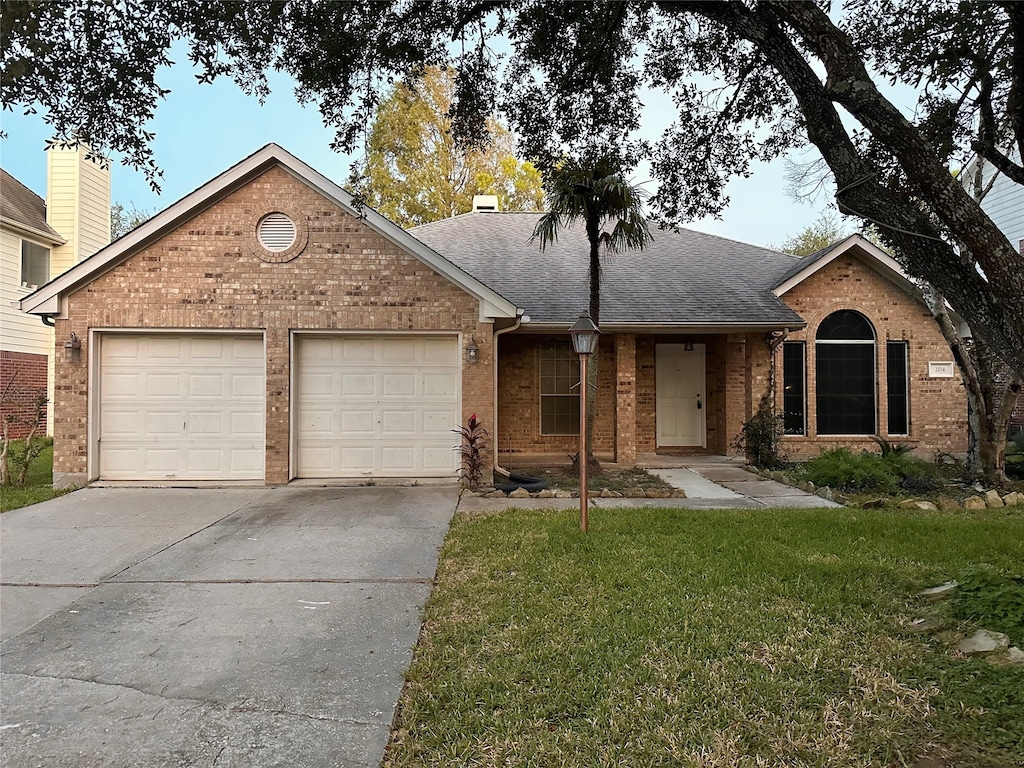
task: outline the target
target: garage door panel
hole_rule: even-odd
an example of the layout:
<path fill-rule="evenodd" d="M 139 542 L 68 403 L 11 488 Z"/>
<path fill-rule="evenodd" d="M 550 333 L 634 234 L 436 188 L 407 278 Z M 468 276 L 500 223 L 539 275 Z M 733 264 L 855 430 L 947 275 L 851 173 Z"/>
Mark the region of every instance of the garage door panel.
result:
<path fill-rule="evenodd" d="M 458 372 L 459 349 L 456 336 L 431 337 L 411 336 L 402 338 L 390 336 L 330 337 L 299 337 L 296 346 L 296 474 L 300 477 L 335 477 L 380 476 L 404 477 L 453 475 L 457 465 L 451 449 L 458 439 L 452 432 L 458 423 L 459 401 Z M 318 428 L 325 408 L 333 412 L 330 435 Z M 324 383 L 324 376 L 334 381 L 329 388 Z"/>
<path fill-rule="evenodd" d="M 265 367 L 262 338 L 202 334 L 174 336 L 112 335 L 101 337 L 100 394 L 99 476 L 103 479 L 132 480 L 157 479 L 210 480 L 263 479 L 265 458 Z"/>

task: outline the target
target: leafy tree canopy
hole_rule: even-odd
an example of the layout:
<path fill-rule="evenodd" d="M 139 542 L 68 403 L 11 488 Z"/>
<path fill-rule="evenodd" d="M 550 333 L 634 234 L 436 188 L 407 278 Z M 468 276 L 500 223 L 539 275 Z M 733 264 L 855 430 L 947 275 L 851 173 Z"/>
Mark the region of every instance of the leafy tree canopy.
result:
<path fill-rule="evenodd" d="M 808 142 L 820 153 L 834 178 L 838 210 L 873 223 L 910 274 L 929 280 L 1018 373 L 1024 373 L 1024 259 L 948 171 L 976 152 L 1018 184 L 1024 183 L 1024 169 L 1004 148 L 1024 146 L 1024 3 L 896 0 L 847 0 L 842 4 L 772 0 L 581 2 L 474 0 L 353 0 L 343 3 L 292 0 L 246 3 L 189 0 L 67 0 L 62 2 L 2 4 L 1 104 L 42 109 L 59 137 L 79 136 L 98 150 L 124 151 L 129 162 L 155 173 L 145 125 L 164 92 L 154 77 L 174 41 L 185 40 L 203 81 L 226 74 L 256 96 L 266 92 L 265 67 L 285 70 L 297 79 L 300 96 L 318 102 L 326 123 L 338 127 L 336 146 L 349 152 L 369 124 L 385 87 L 430 65 L 454 67 L 458 73 L 451 112 L 455 137 L 470 146 L 486 143 L 488 117 L 500 112 L 520 138 L 522 153 L 543 169 L 570 149 L 602 136 L 649 160 L 660 188 L 651 203 L 663 222 L 672 224 L 723 210 L 727 179 L 748 172 L 753 159 L 769 160 Z M 645 87 L 669 93 L 678 108 L 677 121 L 655 142 L 634 141 Z M 919 98 L 912 117 L 905 116 L 886 95 L 890 83 L 915 89 Z"/>
<path fill-rule="evenodd" d="M 153 214 L 143 209 L 139 209 L 132 203 L 125 205 L 121 203 L 114 203 L 111 207 L 111 239 L 115 240 L 126 234 L 151 218 Z"/>
<path fill-rule="evenodd" d="M 449 113 L 454 97 L 455 72 L 449 68 L 428 67 L 416 81 L 396 83 L 377 107 L 367 141 L 366 156 L 356 186 L 362 190 L 368 204 L 404 227 L 427 223 L 471 210 L 473 196 L 480 194 L 497 195 L 501 210 L 540 210 L 544 204 L 541 174 L 531 163 L 515 159 L 511 133 L 493 118 L 487 118 L 487 128 L 492 140 L 484 147 L 469 147 L 456 141 L 452 133 Z"/>
<path fill-rule="evenodd" d="M 809 256 L 838 241 L 847 237 L 850 233 L 831 211 L 825 211 L 817 220 L 807 227 L 789 238 L 780 245 L 774 247 L 783 252 L 799 256 Z"/>

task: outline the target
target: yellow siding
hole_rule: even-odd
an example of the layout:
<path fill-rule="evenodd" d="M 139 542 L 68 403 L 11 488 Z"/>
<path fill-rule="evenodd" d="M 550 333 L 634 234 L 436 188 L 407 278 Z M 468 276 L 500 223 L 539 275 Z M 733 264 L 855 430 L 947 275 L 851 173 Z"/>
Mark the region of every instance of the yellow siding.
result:
<path fill-rule="evenodd" d="M 48 185 L 47 218 L 49 224 L 68 241 L 65 245 L 55 249 L 51 261 L 51 276 L 57 276 L 97 251 L 109 242 L 110 226 L 110 173 L 97 163 L 86 159 L 87 149 L 81 147 L 73 150 L 56 148 L 48 150 Z"/>
<path fill-rule="evenodd" d="M 28 294 L 30 289 L 21 287 L 20 275 L 21 261 L 21 238 L 15 233 L 3 228 L 0 232 L 0 303 L 0 338 L 3 350 L 37 354 L 48 354 L 52 346 L 52 329 L 43 325 L 39 317 L 25 314 L 10 305 Z"/>

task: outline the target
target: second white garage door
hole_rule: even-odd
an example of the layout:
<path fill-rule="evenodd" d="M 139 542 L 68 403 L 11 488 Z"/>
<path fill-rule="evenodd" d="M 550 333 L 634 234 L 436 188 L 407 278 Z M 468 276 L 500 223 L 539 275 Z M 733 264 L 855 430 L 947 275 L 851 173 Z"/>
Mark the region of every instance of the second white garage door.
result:
<path fill-rule="evenodd" d="M 296 476 L 309 478 L 394 477 L 453 477 L 458 465 L 455 450 L 460 400 L 459 381 L 459 348 L 456 336 L 391 336 L 355 335 L 351 336 L 297 336 L 295 360 L 297 364 L 295 383 Z"/>

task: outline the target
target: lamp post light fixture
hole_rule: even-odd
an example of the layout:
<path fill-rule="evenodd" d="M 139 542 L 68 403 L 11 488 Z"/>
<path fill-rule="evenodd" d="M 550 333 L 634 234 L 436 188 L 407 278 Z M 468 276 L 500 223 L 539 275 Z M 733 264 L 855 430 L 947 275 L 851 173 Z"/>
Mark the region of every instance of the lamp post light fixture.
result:
<path fill-rule="evenodd" d="M 600 330 L 588 313 L 580 314 L 579 318 L 569 329 L 574 349 L 580 357 L 580 449 L 579 456 L 580 478 L 580 529 L 585 533 L 588 529 L 587 452 L 586 402 L 588 393 L 587 386 L 587 364 L 589 356 L 596 352 Z"/>

